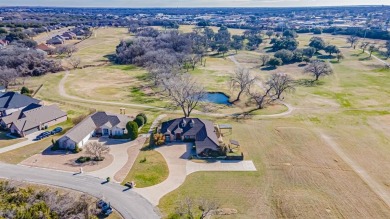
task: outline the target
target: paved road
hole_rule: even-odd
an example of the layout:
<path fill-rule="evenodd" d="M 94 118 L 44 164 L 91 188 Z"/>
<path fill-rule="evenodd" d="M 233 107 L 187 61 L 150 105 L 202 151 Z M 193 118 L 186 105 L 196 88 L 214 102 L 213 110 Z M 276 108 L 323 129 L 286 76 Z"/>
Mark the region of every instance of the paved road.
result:
<path fill-rule="evenodd" d="M 44 131 L 38 131 L 40 132 L 36 132 L 25 137 L 27 140 L 17 143 L 7 147 L 1 148 L 0 149 L 0 154 L 3 153 L 20 148 L 26 146 L 30 144 L 35 143 L 35 141 L 33 141 L 39 134 L 43 132 Z"/>
<path fill-rule="evenodd" d="M 34 183 L 55 186 L 83 192 L 99 198 L 103 197 L 108 202 L 126 219 L 151 219 L 160 218 L 158 210 L 153 207 L 151 203 L 141 196 L 130 190 L 126 191 L 124 187 L 114 183 L 101 184 L 102 180 L 94 177 L 82 175 L 75 175 L 71 173 L 27 167 L 18 165 L 19 166 L 0 163 L 0 177 L 5 178 Z"/>

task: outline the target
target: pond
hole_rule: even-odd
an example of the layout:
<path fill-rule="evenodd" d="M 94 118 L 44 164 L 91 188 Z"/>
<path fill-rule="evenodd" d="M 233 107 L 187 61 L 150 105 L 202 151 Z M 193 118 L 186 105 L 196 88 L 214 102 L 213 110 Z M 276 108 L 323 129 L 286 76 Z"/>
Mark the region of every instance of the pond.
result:
<path fill-rule="evenodd" d="M 205 97 L 203 101 L 217 104 L 231 105 L 233 104 L 229 102 L 229 97 L 223 93 L 217 92 L 208 92 Z"/>

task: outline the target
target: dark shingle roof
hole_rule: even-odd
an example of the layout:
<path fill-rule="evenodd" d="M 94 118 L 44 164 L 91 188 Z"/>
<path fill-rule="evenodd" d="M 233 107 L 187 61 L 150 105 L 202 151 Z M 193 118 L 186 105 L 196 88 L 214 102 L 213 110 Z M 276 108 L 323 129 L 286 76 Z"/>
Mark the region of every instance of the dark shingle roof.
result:
<path fill-rule="evenodd" d="M 111 128 L 115 126 L 119 128 L 126 128 L 126 124 L 130 121 L 130 118 L 124 115 L 120 115 L 108 114 L 105 112 L 97 112 L 89 116 L 70 130 L 68 131 L 64 137 L 67 137 L 73 141 L 77 143 L 84 139 L 87 136 L 97 128 L 101 127 L 101 126 L 105 125 Z"/>
<path fill-rule="evenodd" d="M 182 129 L 182 135 L 188 135 L 195 136 L 195 142 L 197 153 L 201 153 L 204 149 L 209 148 L 214 150 L 218 150 L 218 146 L 219 144 L 217 135 L 216 135 L 214 126 L 211 121 L 195 118 L 180 118 L 172 120 L 162 123 L 161 129 L 161 133 L 165 133 L 168 132 L 174 135 L 177 129 Z"/>
<path fill-rule="evenodd" d="M 40 107 L 41 107 L 41 105 L 33 103 L 24 108 L 23 110 L 14 112 L 12 114 L 2 117 L 1 120 L 3 120 L 4 123 L 8 125 L 17 120 L 22 118 L 24 112 Z"/>
<path fill-rule="evenodd" d="M 38 104 L 40 101 L 31 97 L 14 92 L 7 92 L 3 93 L 0 93 L 0 110 L 4 110 L 8 109 L 19 108 L 27 106 L 31 104 Z"/>
<path fill-rule="evenodd" d="M 50 105 L 52 106 L 43 106 L 36 108 L 23 112 L 23 118 L 19 119 L 12 123 L 21 131 L 26 131 L 39 126 L 42 124 L 52 121 L 56 119 L 61 118 L 67 115 L 64 111 L 62 111 L 59 107 L 55 105 Z"/>

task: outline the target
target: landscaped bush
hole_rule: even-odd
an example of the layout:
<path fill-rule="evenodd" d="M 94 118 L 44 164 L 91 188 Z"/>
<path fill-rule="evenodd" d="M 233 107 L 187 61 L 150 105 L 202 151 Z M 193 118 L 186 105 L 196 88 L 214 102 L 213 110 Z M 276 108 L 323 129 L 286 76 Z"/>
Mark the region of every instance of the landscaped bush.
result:
<path fill-rule="evenodd" d="M 91 158 L 90 157 L 86 157 L 83 156 L 79 157 L 76 161 L 76 163 L 83 163 L 91 161 Z"/>
<path fill-rule="evenodd" d="M 53 138 L 52 140 L 52 145 L 51 150 L 54 151 L 59 150 L 59 142 L 54 140 Z"/>
<path fill-rule="evenodd" d="M 85 115 L 81 115 L 72 119 L 72 123 L 75 125 L 79 124 L 80 122 L 84 120 L 87 116 Z"/>
<path fill-rule="evenodd" d="M 165 142 L 165 135 L 164 135 L 160 133 L 156 134 L 153 135 L 154 140 L 153 138 L 155 146 L 160 146 L 164 144 Z"/>
<path fill-rule="evenodd" d="M 138 117 L 139 116 L 143 117 L 144 121 L 144 124 L 146 124 L 148 120 L 147 121 L 147 117 L 144 113 L 140 113 L 136 116 Z"/>
<path fill-rule="evenodd" d="M 131 121 L 127 123 L 126 128 L 128 132 L 129 137 L 133 140 L 137 138 L 138 136 L 138 131 L 139 127 L 137 123 L 133 121 Z"/>
<path fill-rule="evenodd" d="M 82 151 L 82 149 L 77 145 L 76 145 L 73 151 L 73 153 L 78 153 Z"/>
<path fill-rule="evenodd" d="M 134 120 L 134 122 L 136 122 L 138 126 L 139 127 L 143 126 L 145 123 L 144 117 L 140 116 L 137 116 Z"/>

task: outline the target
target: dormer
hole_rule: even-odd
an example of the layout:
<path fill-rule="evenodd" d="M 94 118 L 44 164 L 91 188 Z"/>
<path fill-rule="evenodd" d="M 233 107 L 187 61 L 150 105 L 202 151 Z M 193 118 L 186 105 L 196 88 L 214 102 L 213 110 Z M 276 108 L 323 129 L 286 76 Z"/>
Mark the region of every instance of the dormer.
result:
<path fill-rule="evenodd" d="M 195 122 L 192 118 L 190 122 L 190 127 L 193 128 L 194 126 Z"/>
<path fill-rule="evenodd" d="M 186 126 L 186 122 L 184 118 L 183 117 L 182 123 L 182 127 L 185 127 Z"/>

